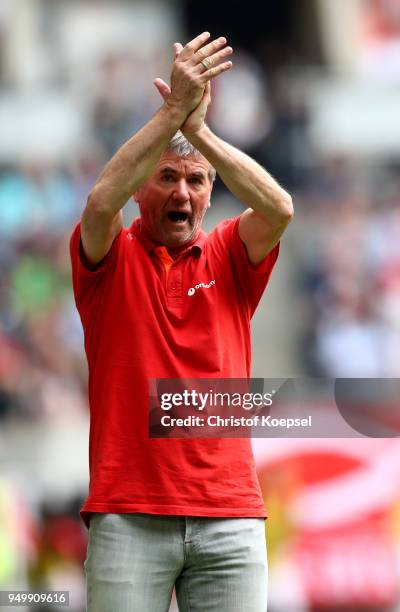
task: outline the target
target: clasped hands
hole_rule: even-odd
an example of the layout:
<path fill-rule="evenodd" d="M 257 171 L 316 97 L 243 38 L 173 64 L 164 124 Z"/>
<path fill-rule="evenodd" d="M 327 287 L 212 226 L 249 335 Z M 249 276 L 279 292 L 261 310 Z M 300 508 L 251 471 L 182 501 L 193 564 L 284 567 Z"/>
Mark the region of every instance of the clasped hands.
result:
<path fill-rule="evenodd" d="M 183 47 L 180 43 L 174 43 L 174 61 L 171 76 L 171 87 L 159 77 L 154 80 L 154 84 L 164 100 L 165 106 L 179 108 L 186 116 L 180 130 L 187 136 L 198 132 L 203 126 L 209 104 L 211 100 L 211 80 L 232 67 L 232 61 L 222 61 L 233 52 L 232 48 L 226 45 L 226 39 L 222 36 L 205 45 L 210 36 L 209 32 L 204 32 L 192 40 Z"/>

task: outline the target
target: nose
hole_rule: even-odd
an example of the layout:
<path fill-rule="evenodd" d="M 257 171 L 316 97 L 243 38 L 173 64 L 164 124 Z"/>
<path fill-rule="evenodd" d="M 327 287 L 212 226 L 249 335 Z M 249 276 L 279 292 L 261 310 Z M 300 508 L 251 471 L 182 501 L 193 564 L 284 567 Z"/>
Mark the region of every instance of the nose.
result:
<path fill-rule="evenodd" d="M 173 194 L 174 199 L 179 202 L 185 202 L 189 200 L 189 193 L 187 184 L 185 179 L 181 178 L 175 185 L 175 186 Z"/>

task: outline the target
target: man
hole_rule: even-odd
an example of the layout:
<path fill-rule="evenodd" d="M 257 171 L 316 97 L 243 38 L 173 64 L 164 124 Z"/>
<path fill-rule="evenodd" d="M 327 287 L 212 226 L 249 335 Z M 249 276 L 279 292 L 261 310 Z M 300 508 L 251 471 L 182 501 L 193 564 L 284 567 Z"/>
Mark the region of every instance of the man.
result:
<path fill-rule="evenodd" d="M 89 370 L 90 430 L 90 491 L 80 514 L 89 528 L 88 555 L 85 564 L 87 584 L 87 608 L 89 612 L 167 612 L 175 585 L 180 611 L 259 612 L 266 610 L 266 557 L 264 523 L 265 511 L 259 488 L 249 439 L 162 439 L 149 437 L 149 378 L 248 378 L 250 374 L 250 319 L 266 285 L 278 254 L 279 240 L 293 213 L 290 196 L 252 159 L 221 140 L 203 123 L 210 100 L 210 81 L 233 66 L 226 58 L 233 52 L 222 37 L 209 42 L 210 35 L 206 31 L 183 47 L 176 42 L 170 87 L 159 78 L 154 81 L 165 101 L 153 118 L 118 151 L 105 168 L 91 192 L 81 220 L 71 238 L 74 294 L 84 329 Z M 210 201 L 215 168 L 230 191 L 248 207 L 240 217 L 223 222 L 208 236 L 200 228 Z M 122 208 L 133 193 L 141 211 L 129 230 L 122 227 Z"/>

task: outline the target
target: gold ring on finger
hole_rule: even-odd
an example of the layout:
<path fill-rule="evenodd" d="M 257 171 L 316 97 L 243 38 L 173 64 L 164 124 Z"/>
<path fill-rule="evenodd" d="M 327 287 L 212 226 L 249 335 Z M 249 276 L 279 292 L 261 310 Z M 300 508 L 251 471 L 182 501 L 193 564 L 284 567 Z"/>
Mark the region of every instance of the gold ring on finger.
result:
<path fill-rule="evenodd" d="M 201 64 L 203 65 L 206 70 L 210 69 L 209 68 L 209 65 L 206 59 L 202 59 L 204 60 L 201 60 Z"/>

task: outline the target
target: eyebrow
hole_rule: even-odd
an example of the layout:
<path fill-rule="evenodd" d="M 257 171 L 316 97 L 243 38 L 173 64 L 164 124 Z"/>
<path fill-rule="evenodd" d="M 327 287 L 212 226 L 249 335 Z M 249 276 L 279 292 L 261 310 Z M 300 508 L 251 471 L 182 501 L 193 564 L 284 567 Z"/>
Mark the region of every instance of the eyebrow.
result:
<path fill-rule="evenodd" d="M 163 167 L 160 172 L 163 173 L 172 173 L 177 174 L 177 172 L 174 168 L 170 167 Z"/>
<path fill-rule="evenodd" d="M 178 174 L 178 172 L 175 168 L 169 167 L 165 167 L 160 170 L 161 175 L 162 174 L 168 174 L 166 173 Z M 206 174 L 202 171 L 194 171 L 189 173 L 189 176 L 201 178 L 205 178 Z"/>

